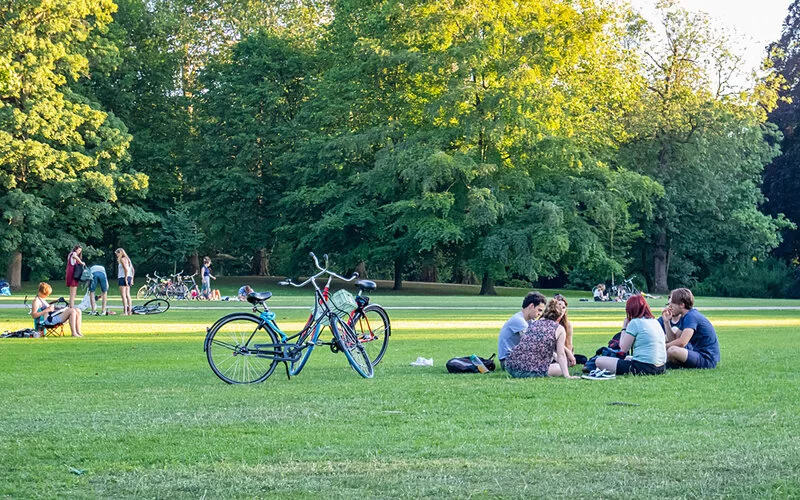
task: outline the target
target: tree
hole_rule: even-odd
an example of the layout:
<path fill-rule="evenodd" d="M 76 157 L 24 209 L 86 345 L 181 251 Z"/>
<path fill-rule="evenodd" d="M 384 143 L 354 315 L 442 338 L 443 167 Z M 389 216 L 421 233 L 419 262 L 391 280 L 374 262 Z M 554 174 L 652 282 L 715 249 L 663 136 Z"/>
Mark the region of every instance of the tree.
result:
<path fill-rule="evenodd" d="M 23 260 L 40 276 L 46 276 L 61 265 L 69 247 L 76 242 L 102 238 L 103 222 L 112 217 L 121 220 L 131 220 L 144 216 L 132 203 L 146 193 L 148 177 L 123 167 L 130 138 L 119 120 L 76 91 L 72 86 L 89 69 L 88 54 L 114 59 L 113 48 L 104 43 L 102 37 L 115 6 L 110 0 L 57 3 L 22 1 L 0 5 L 0 119 L 0 204 L 3 208 L 3 223 L 0 229 L 0 252 L 10 257 L 9 281 L 19 287 Z"/>
<path fill-rule="evenodd" d="M 786 223 L 758 211 L 763 199 L 758 188 L 763 167 L 778 153 L 774 143 L 776 129 L 767 125 L 764 108 L 771 109 L 777 99 L 774 90 L 766 81 L 749 91 L 740 91 L 732 87 L 731 77 L 735 72 L 738 58 L 729 51 L 727 38 L 711 29 L 705 14 L 691 14 L 669 2 L 661 2 L 664 40 L 646 52 L 648 87 L 642 98 L 640 112 L 631 118 L 635 137 L 623 147 L 619 158 L 622 164 L 659 182 L 664 188 L 664 197 L 658 202 L 653 221 L 640 220 L 646 236 L 639 248 L 644 257 L 640 265 L 652 269 L 651 278 L 655 291 L 668 292 L 670 271 L 673 283 L 685 284 L 691 276 L 701 277 L 716 260 L 734 261 L 762 255 L 779 243 L 777 232 Z"/>
<path fill-rule="evenodd" d="M 781 39 L 770 45 L 768 67 L 774 76 L 783 80 L 785 87 L 781 93 L 782 98 L 775 109 L 769 115 L 771 121 L 775 123 L 783 134 L 781 145 L 782 154 L 765 168 L 762 190 L 768 201 L 764 209 L 774 216 L 785 214 L 787 218 L 795 223 L 800 222 L 800 199 L 796 194 L 800 189 L 800 137 L 797 132 L 800 121 L 800 35 L 800 2 L 794 1 L 790 6 L 783 27 Z M 800 233 L 794 228 L 788 228 L 783 231 L 783 243 L 774 251 L 777 255 L 791 262 L 800 260 Z"/>

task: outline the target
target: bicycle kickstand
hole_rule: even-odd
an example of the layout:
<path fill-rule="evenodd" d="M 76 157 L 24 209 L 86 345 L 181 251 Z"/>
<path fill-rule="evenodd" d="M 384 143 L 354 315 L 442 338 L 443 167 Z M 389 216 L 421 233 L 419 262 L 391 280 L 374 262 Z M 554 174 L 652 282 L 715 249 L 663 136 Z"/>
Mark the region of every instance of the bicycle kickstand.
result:
<path fill-rule="evenodd" d="M 290 373 L 289 366 L 288 362 L 284 361 L 284 366 L 286 371 L 287 379 L 291 380 L 291 376 Z"/>

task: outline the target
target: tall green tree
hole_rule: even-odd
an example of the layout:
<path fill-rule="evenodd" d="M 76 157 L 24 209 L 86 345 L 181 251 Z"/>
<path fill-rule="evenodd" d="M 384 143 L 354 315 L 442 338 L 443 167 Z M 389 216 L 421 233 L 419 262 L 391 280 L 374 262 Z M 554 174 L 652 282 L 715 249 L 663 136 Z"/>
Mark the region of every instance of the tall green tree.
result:
<path fill-rule="evenodd" d="M 125 167 L 125 160 L 130 138 L 124 125 L 113 115 L 103 111 L 97 103 L 76 92 L 72 85 L 89 71 L 88 54 L 112 59 L 116 57 L 113 48 L 104 43 L 102 35 L 111 19 L 115 6 L 110 0 L 65 2 L 61 3 L 22 0 L 0 5 L 0 164 L 0 204 L 3 208 L 3 223 L 0 232 L 0 252 L 9 258 L 9 278 L 13 286 L 19 286 L 23 261 L 39 275 L 47 275 L 59 268 L 70 246 L 78 241 L 89 242 L 103 238 L 103 222 L 111 219 L 133 221 L 145 216 L 134 203 L 146 193 L 148 178 Z"/>
<path fill-rule="evenodd" d="M 620 157 L 622 164 L 659 182 L 665 189 L 664 197 L 658 202 L 653 220 L 641 220 L 646 235 L 639 249 L 641 267 L 650 269 L 650 281 L 657 292 L 666 292 L 672 284 L 686 284 L 689 277 L 702 278 L 714 262 L 744 260 L 759 256 L 777 245 L 779 230 L 785 222 L 763 214 L 759 209 L 764 200 L 759 190 L 762 168 L 779 152 L 774 144 L 778 132 L 767 124 L 764 110 L 775 106 L 776 93 L 767 81 L 748 91 L 736 90 L 730 77 L 735 74 L 737 59 L 729 50 L 730 43 L 723 34 L 716 33 L 703 13 L 692 14 L 670 2 L 661 2 L 663 36 L 646 51 L 648 84 L 639 112 L 632 117 L 632 126 L 635 136 L 623 149 Z"/>

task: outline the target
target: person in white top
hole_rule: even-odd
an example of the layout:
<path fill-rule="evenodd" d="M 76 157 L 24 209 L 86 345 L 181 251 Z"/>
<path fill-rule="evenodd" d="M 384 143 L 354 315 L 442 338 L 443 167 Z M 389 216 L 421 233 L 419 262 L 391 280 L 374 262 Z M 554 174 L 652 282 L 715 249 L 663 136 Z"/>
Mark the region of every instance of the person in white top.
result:
<path fill-rule="evenodd" d="M 134 269 L 130 259 L 124 249 L 119 248 L 115 250 L 118 264 L 118 281 L 123 303 L 123 315 L 131 315 L 132 305 L 130 290 L 134 283 Z"/>

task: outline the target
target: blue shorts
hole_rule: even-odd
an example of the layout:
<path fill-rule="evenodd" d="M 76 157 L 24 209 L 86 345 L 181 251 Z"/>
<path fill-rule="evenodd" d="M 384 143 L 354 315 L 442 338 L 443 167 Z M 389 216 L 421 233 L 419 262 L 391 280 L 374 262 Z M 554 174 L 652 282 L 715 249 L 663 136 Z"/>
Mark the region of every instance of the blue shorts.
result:
<path fill-rule="evenodd" d="M 108 291 L 109 286 L 107 276 L 103 273 L 96 272 L 92 275 L 93 277 L 90 283 L 88 288 L 90 292 L 95 292 L 98 284 L 99 284 L 102 292 L 105 293 Z"/>
<path fill-rule="evenodd" d="M 708 369 L 715 368 L 717 363 L 708 355 L 699 351 L 688 350 L 688 354 L 686 362 L 682 364 L 680 363 L 668 363 L 667 367 L 671 369 L 679 368 L 694 369 Z"/>
<path fill-rule="evenodd" d="M 127 283 L 125 277 L 121 277 L 119 278 L 118 279 L 118 284 L 120 287 L 131 286 L 132 286 L 133 282 L 133 277 L 127 277 Z"/>

